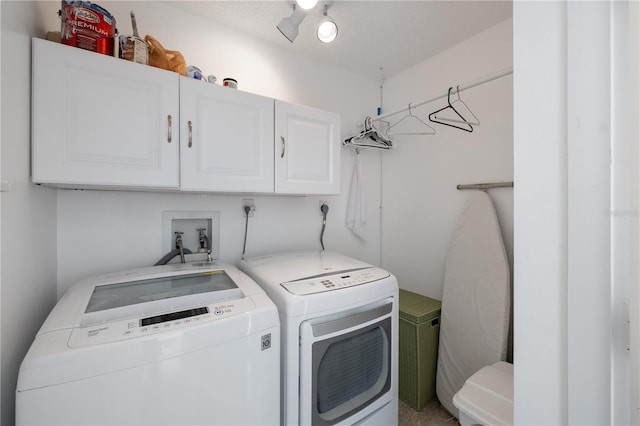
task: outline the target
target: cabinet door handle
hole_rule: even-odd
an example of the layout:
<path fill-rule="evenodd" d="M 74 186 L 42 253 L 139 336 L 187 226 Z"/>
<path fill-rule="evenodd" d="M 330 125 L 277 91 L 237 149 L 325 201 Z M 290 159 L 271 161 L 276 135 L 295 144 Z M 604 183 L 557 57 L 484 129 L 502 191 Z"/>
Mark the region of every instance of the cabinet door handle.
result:
<path fill-rule="evenodd" d="M 285 154 L 285 146 L 286 148 L 285 140 L 284 136 L 281 136 L 281 158 L 283 158 Z"/>
<path fill-rule="evenodd" d="M 168 115 L 168 129 L 167 142 L 170 143 L 172 142 L 172 116 L 170 115 Z"/>
<path fill-rule="evenodd" d="M 192 146 L 192 122 L 190 121 L 188 121 L 189 135 L 188 143 L 188 147 L 191 148 Z"/>

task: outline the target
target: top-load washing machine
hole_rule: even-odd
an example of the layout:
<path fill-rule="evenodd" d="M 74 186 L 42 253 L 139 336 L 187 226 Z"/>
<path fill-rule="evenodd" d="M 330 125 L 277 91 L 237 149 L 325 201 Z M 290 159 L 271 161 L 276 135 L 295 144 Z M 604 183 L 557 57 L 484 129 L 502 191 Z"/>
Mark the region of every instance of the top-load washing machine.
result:
<path fill-rule="evenodd" d="M 280 421 L 279 405 L 280 363 L 279 320 L 276 307 L 256 283 L 235 267 L 202 262 L 151 267 L 89 278 L 78 282 L 65 293 L 43 324 L 20 367 L 16 396 L 16 420 L 18 425 L 34 424 L 85 425 L 278 425 Z"/>
<path fill-rule="evenodd" d="M 282 363 L 282 420 L 284 425 L 396 425 L 398 421 L 397 378 L 398 331 L 398 286 L 395 277 L 385 270 L 342 255 L 324 252 L 282 253 L 241 260 L 239 267 L 261 285 L 278 308 L 281 321 Z"/>

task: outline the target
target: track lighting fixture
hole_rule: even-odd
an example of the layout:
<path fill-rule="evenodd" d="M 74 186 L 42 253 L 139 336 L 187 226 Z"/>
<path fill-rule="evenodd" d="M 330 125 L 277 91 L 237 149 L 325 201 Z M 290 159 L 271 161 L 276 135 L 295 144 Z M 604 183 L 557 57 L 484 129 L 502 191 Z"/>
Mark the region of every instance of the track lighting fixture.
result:
<path fill-rule="evenodd" d="M 299 27 L 309 10 L 313 9 L 317 4 L 319 0 L 297 0 L 293 5 L 293 10 L 290 16 L 283 18 L 277 26 L 278 30 L 291 42 L 293 43 L 299 32 Z M 323 11 L 323 16 L 317 28 L 317 36 L 320 41 L 324 43 L 330 43 L 337 37 L 338 29 L 337 25 L 333 19 L 328 14 L 328 4 L 324 4 Z"/>
<path fill-rule="evenodd" d="M 299 26 L 304 19 L 306 15 L 305 11 L 302 8 L 298 7 L 294 3 L 292 14 L 288 17 L 283 18 L 280 22 L 277 27 L 280 32 L 292 43 L 298 35 Z"/>
<path fill-rule="evenodd" d="M 324 16 L 320 22 L 317 29 L 317 36 L 320 41 L 324 43 L 329 43 L 336 39 L 338 33 L 338 29 L 337 25 L 333 19 L 327 14 L 328 9 L 328 5 L 325 5 L 323 14 Z"/>

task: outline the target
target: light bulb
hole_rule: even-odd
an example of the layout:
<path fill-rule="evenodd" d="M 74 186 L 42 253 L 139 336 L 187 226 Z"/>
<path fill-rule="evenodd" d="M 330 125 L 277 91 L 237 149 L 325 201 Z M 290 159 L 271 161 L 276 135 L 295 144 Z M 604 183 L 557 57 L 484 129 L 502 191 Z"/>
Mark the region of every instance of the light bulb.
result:
<path fill-rule="evenodd" d="M 336 24 L 331 18 L 325 17 L 321 22 L 318 27 L 317 32 L 317 36 L 320 41 L 324 43 L 329 43 L 333 41 L 337 37 L 338 29 Z"/>
<path fill-rule="evenodd" d="M 317 5 L 318 1 L 319 0 L 296 0 L 297 5 L 301 8 L 305 10 L 307 10 L 311 9 Z"/>

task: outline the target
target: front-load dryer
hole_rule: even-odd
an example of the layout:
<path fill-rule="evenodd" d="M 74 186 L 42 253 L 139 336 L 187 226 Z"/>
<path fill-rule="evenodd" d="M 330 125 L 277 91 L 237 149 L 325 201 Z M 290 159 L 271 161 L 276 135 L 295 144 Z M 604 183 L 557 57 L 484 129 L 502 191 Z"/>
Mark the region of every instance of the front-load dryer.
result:
<path fill-rule="evenodd" d="M 276 307 L 256 283 L 235 267 L 205 263 L 179 264 L 153 267 L 93 277 L 78 282 L 64 294 L 43 324 L 20 367 L 16 396 L 16 424 L 21 425 L 33 424 L 86 425 L 276 425 L 280 423 L 279 319 Z"/>
<path fill-rule="evenodd" d="M 282 364 L 282 420 L 284 425 L 396 425 L 398 421 L 397 381 L 398 327 L 398 286 L 395 277 L 385 270 L 343 255 L 324 252 L 281 253 L 241 260 L 239 267 L 257 282 L 278 307 L 281 322 Z"/>

